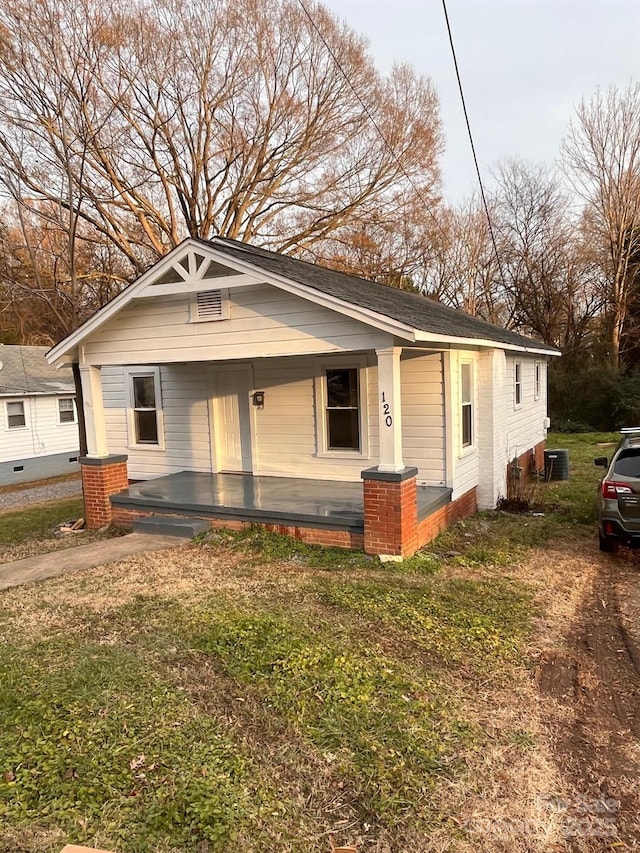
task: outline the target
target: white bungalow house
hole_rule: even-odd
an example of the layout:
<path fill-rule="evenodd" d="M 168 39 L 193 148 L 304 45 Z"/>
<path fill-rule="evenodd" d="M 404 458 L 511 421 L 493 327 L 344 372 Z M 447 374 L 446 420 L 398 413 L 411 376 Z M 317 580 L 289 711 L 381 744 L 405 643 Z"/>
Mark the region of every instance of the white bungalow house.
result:
<path fill-rule="evenodd" d="M 364 547 L 368 552 L 399 557 L 412 553 L 453 519 L 494 505 L 506 491 L 507 465 L 515 459 L 539 467 L 546 434 L 546 367 L 555 349 L 424 298 L 224 238 L 187 239 L 47 354 L 52 365 L 80 364 L 89 454 L 82 461 L 87 522 L 96 527 L 114 520 L 122 524 L 147 515 L 198 517 L 214 525 L 269 524 L 308 541 Z"/>
<path fill-rule="evenodd" d="M 74 382 L 71 369 L 57 370 L 45 360 L 48 347 L 0 345 L 0 485 L 27 482 L 42 478 L 79 471 L 79 441 Z"/>

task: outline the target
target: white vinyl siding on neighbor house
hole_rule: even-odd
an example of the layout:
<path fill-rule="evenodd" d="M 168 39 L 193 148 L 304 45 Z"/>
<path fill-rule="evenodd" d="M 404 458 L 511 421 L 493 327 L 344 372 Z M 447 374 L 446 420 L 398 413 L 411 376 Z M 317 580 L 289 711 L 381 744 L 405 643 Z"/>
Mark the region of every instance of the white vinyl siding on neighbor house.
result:
<path fill-rule="evenodd" d="M 0 410 L 1 414 L 0 427 L 2 438 L 0 442 L 0 462 L 9 462 L 13 460 L 51 455 L 68 452 L 77 457 L 79 443 L 77 422 L 59 423 L 59 398 L 55 396 L 31 396 L 0 401 Z M 7 417 L 7 402 L 22 402 L 24 409 L 25 426 L 9 428 Z"/>
<path fill-rule="evenodd" d="M 255 285 L 229 291 L 229 319 L 212 322 L 191 322 L 191 296 L 187 294 L 132 301 L 115 317 L 105 323 L 85 344 L 86 363 L 102 365 L 150 364 L 198 361 L 202 362 L 290 355 L 374 349 L 392 344 L 391 336 L 301 298 L 267 285 Z"/>

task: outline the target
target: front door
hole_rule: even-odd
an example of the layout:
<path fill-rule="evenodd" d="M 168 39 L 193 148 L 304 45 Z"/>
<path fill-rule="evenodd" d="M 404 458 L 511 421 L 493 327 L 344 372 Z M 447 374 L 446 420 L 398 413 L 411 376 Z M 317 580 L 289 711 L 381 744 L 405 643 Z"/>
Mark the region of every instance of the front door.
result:
<path fill-rule="evenodd" d="M 217 434 L 218 470 L 223 471 L 252 473 L 251 434 L 249 396 L 250 374 L 248 368 L 238 367 L 221 368 L 216 374 L 217 396 Z"/>

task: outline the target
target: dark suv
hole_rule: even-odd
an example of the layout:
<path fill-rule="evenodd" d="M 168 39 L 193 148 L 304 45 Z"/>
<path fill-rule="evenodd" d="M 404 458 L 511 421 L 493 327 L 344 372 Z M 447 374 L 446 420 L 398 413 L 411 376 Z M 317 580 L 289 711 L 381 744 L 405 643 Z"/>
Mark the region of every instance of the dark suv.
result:
<path fill-rule="evenodd" d="M 606 472 L 598 487 L 597 510 L 600 550 L 608 552 L 614 552 L 621 542 L 636 547 L 640 546 L 640 428 L 621 429 L 622 437 L 616 448 L 610 462 L 607 457 L 599 457 L 594 460 L 595 465 L 604 467 Z"/>

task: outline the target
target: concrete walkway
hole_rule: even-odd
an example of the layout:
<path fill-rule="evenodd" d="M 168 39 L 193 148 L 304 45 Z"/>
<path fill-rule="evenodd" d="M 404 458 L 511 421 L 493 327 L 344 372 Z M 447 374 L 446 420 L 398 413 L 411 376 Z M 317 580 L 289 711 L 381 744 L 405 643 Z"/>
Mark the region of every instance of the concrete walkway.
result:
<path fill-rule="evenodd" d="M 0 564 L 0 590 L 38 580 L 115 562 L 138 553 L 174 548 L 188 541 L 183 538 L 172 536 L 152 535 L 145 533 L 133 533 L 121 537 L 109 539 L 21 559 L 16 561 Z"/>

